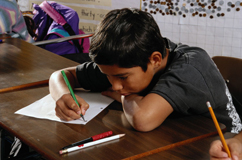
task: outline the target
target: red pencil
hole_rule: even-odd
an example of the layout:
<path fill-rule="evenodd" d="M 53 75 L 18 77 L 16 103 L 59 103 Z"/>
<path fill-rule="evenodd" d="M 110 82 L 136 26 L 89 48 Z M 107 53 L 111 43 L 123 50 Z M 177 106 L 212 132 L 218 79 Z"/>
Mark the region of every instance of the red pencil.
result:
<path fill-rule="evenodd" d="M 93 136 L 83 140 L 79 141 L 67 146 L 63 147 L 62 150 L 76 146 L 84 144 L 89 142 L 96 141 L 96 140 L 104 138 L 113 134 L 113 132 L 111 131 L 107 131 L 109 132 L 106 132 Z"/>

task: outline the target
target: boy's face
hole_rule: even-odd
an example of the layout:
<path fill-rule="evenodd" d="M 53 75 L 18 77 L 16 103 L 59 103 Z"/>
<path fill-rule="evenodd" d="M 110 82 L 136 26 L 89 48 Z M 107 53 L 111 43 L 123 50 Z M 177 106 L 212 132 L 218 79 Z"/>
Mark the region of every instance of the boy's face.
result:
<path fill-rule="evenodd" d="M 141 67 L 123 68 L 121 68 L 116 65 L 98 65 L 98 66 L 103 74 L 104 73 L 107 77 L 112 85 L 112 89 L 117 92 L 121 94 L 126 96 L 130 94 L 138 93 L 142 91 L 147 88 L 151 81 L 155 73 L 152 65 L 150 63 L 147 65 L 147 69 L 146 72 L 143 71 Z"/>

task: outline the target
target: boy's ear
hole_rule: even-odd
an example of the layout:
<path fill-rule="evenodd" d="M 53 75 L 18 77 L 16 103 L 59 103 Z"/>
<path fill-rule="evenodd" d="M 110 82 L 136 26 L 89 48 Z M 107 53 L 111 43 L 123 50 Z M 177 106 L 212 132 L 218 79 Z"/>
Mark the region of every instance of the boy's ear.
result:
<path fill-rule="evenodd" d="M 154 65 L 155 67 L 159 67 L 161 65 L 162 59 L 162 54 L 160 52 L 156 51 L 152 53 L 150 57 L 150 63 Z"/>

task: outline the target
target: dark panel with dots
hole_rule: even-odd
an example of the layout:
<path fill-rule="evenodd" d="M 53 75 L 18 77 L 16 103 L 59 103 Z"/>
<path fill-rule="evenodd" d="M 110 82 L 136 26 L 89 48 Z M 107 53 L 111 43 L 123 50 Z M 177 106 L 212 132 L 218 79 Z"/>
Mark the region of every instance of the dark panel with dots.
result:
<path fill-rule="evenodd" d="M 152 14 L 160 14 L 164 16 L 180 16 L 184 18 L 185 18 L 191 15 L 192 17 L 196 17 L 197 16 L 202 18 L 203 17 L 208 17 L 212 19 L 216 17 L 222 17 L 226 16 L 226 13 L 231 11 L 234 10 L 237 12 L 241 12 L 242 2 L 240 1 L 233 2 L 226 0 L 155 0 L 142 0 L 142 10 L 149 12 Z"/>

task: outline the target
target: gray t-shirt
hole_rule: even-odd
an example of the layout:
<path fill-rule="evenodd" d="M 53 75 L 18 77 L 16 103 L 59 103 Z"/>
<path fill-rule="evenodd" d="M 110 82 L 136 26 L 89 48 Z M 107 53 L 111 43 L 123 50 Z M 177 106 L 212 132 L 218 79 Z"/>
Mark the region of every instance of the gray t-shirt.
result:
<path fill-rule="evenodd" d="M 207 101 L 210 101 L 218 121 L 226 125 L 228 131 L 238 133 L 242 128 L 241 120 L 240 119 L 233 104 L 232 99 L 224 80 L 222 76 L 214 63 L 207 53 L 203 49 L 196 47 L 191 47 L 186 45 L 180 44 L 176 44 L 166 39 L 167 45 L 168 50 L 169 49 L 170 53 L 167 67 L 165 72 L 159 76 L 159 80 L 157 81 L 155 85 L 150 92 L 155 93 L 160 95 L 168 101 L 174 110 L 185 115 L 189 115 L 198 114 L 203 115 L 207 117 L 211 117 L 206 104 Z"/>
<path fill-rule="evenodd" d="M 170 52 L 166 69 L 163 73 L 158 73 L 153 79 L 150 85 L 140 94 L 144 95 L 148 93 L 155 93 L 161 96 L 167 100 L 173 108 L 176 111 L 185 115 L 190 115 L 199 114 L 207 117 L 211 117 L 205 102 L 210 101 L 219 122 L 224 123 L 226 126 L 228 131 L 235 133 L 239 132 L 242 128 L 241 120 L 235 109 L 229 92 L 223 78 L 212 60 L 207 53 L 203 49 L 196 47 L 191 47 L 181 44 L 176 44 L 165 38 L 167 48 Z M 78 66 L 76 71 L 78 80 L 81 86 L 85 89 L 93 91 L 102 91 L 111 86 L 106 76 L 102 74 L 96 64 L 92 62 L 88 62 Z"/>

